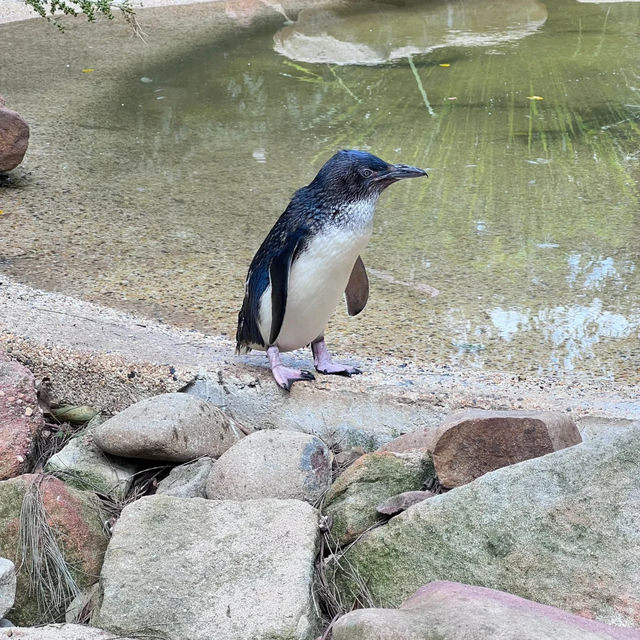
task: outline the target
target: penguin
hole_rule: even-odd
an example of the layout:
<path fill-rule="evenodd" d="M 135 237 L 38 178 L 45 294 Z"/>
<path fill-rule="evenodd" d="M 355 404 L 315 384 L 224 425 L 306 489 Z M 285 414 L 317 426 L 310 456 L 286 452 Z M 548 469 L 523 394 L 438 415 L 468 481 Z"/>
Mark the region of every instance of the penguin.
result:
<path fill-rule="evenodd" d="M 398 180 L 426 176 L 426 171 L 412 166 L 388 163 L 368 152 L 356 150 L 340 150 L 326 162 L 311 183 L 295 192 L 289 204 L 266 237 L 250 264 L 246 280 L 244 301 L 238 315 L 236 355 L 247 353 L 253 349 L 266 351 L 275 383 L 288 392 L 295 381 L 316 379 L 310 371 L 284 367 L 279 354 L 310 345 L 316 371 L 323 374 L 350 376 L 361 373 L 358 368 L 334 362 L 325 343 L 324 332 L 329 319 L 344 293 L 348 314 L 354 317 L 364 309 L 369 295 L 368 277 L 360 255 L 371 238 L 375 205 L 383 190 Z"/>

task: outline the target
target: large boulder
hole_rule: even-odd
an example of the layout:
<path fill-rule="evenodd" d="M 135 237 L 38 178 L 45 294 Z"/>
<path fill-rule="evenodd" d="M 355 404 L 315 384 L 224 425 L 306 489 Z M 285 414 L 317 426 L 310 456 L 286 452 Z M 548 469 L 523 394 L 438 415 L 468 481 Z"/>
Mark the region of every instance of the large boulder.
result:
<path fill-rule="evenodd" d="M 16 576 L 14 563 L 6 558 L 0 558 L 0 618 L 3 618 L 6 614 L 13 606 L 15 600 L 16 586 Z"/>
<path fill-rule="evenodd" d="M 338 543 L 343 545 L 350 542 L 376 523 L 385 520 L 376 508 L 387 499 L 400 493 L 422 489 L 425 483 L 435 475 L 431 458 L 428 453 L 418 453 L 397 454 L 389 452 L 375 452 L 362 456 L 339 476 L 326 495 L 323 512 L 332 519 L 332 533 Z"/>
<path fill-rule="evenodd" d="M 0 95 L 0 171 L 10 171 L 19 165 L 22 161 L 27 149 L 29 140 L 29 127 L 27 123 L 19 114 L 5 106 L 5 100 Z"/>
<path fill-rule="evenodd" d="M 133 633 L 176 640 L 310 640 L 316 630 L 312 585 L 318 528 L 318 514 L 308 503 L 295 500 L 212 501 L 199 498 L 185 499 L 167 496 L 150 496 L 127 505 L 115 527 L 101 575 L 104 594 L 101 608 L 92 620 L 96 625 L 124 635 Z"/>
<path fill-rule="evenodd" d="M 76 624 L 51 624 L 40 627 L 13 627 L 6 629 L 0 629 L 0 640 L 104 640 L 134 640 L 132 638 L 114 634 L 97 628 Z"/>
<path fill-rule="evenodd" d="M 208 457 L 204 457 L 193 461 L 174 467 L 166 478 L 160 481 L 156 491 L 156 495 L 165 495 L 186 498 L 198 497 L 202 498 L 206 498 L 206 484 L 214 462 L 212 458 Z"/>
<path fill-rule="evenodd" d="M 498 589 L 608 623 L 623 625 L 640 625 L 640 470 L 640 424 L 560 451 L 491 472 L 469 484 L 420 503 L 360 539 L 347 552 L 342 566 L 350 566 L 350 574 L 336 571 L 343 602 L 358 598 L 361 584 L 366 584 L 376 604 L 395 607 L 422 585 L 437 580 L 449 580 Z M 349 576 L 358 574 L 358 585 Z"/>
<path fill-rule="evenodd" d="M 212 404 L 185 393 L 166 393 L 137 402 L 97 427 L 93 431 L 95 443 L 104 451 L 117 456 L 178 462 L 185 462 L 204 456 L 216 458 L 244 436 L 238 424 Z"/>
<path fill-rule="evenodd" d="M 116 458 L 108 456 L 95 444 L 92 433 L 88 431 L 70 440 L 64 448 L 48 460 L 45 470 L 58 476 L 68 484 L 80 489 L 93 491 L 112 496 L 116 499 L 123 499 L 129 489 L 140 466 L 135 464 L 130 460 Z"/>
<path fill-rule="evenodd" d="M 347 614 L 338 620 L 333 627 L 333 640 L 582 640 L 640 640 L 640 630 L 611 626 L 496 590 L 450 582 L 440 581 L 422 587 L 398 609 L 360 609 Z"/>
<path fill-rule="evenodd" d="M 67 588 L 65 596 L 59 591 L 63 586 L 56 581 L 57 572 L 68 571 L 79 590 L 93 583 L 99 573 L 107 543 L 103 525 L 107 518 L 94 494 L 69 487 L 59 480 L 49 476 L 24 475 L 0 483 L 0 555 L 10 559 L 18 567 L 16 601 L 11 613 L 11 619 L 14 623 L 24 625 L 38 624 L 64 619 L 64 610 L 73 596 Z M 34 547 L 38 554 L 43 581 L 49 580 L 49 585 L 60 597 L 56 602 L 51 595 L 51 602 L 41 602 L 40 606 L 31 586 L 27 570 Z M 26 548 L 27 562 L 23 564 L 21 554 L 25 542 L 29 543 Z M 23 511 L 23 504 L 29 508 Z M 65 566 L 59 566 L 62 559 Z M 21 509 L 23 517 L 21 524 Z"/>
<path fill-rule="evenodd" d="M 207 482 L 207 496 L 211 499 L 232 499 L 241 500 L 257 498 L 287 498 L 304 500 L 313 504 L 330 488 L 332 475 L 332 454 L 324 443 L 317 437 L 299 432 L 279 430 L 266 430 L 252 433 L 231 448 L 214 464 Z"/>
<path fill-rule="evenodd" d="M 0 480 L 18 476 L 26 470 L 34 439 L 45 423 L 38 405 L 34 375 L 21 364 L 8 358 L 0 351 Z"/>
<path fill-rule="evenodd" d="M 490 471 L 512 464 L 547 454 L 580 443 L 581 437 L 576 425 L 568 415 L 556 412 L 538 411 L 492 411 L 471 409 L 449 415 L 436 431 L 437 436 L 432 450 L 434 462 L 439 481 L 443 486 L 451 488 L 463 485 Z"/>

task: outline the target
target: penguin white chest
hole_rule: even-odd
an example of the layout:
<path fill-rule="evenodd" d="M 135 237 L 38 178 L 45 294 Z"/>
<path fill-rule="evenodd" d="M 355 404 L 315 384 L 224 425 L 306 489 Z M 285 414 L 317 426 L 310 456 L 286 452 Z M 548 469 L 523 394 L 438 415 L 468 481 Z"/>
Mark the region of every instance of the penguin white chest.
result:
<path fill-rule="evenodd" d="M 306 346 L 323 333 L 329 320 L 344 292 L 356 259 L 366 246 L 371 236 L 372 229 L 373 203 L 361 204 L 360 216 L 352 220 L 352 224 L 346 226 L 329 224 L 313 236 L 292 264 L 289 274 L 286 308 L 281 329 L 275 345 L 282 351 L 289 351 Z M 263 336 L 269 336 L 271 321 L 271 287 L 269 286 L 262 299 L 260 314 L 260 328 Z"/>

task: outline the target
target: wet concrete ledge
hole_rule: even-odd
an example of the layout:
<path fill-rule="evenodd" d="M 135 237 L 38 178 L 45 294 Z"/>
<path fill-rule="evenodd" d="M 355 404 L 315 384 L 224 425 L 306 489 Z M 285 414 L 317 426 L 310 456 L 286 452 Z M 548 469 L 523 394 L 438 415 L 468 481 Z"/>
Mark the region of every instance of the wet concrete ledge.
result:
<path fill-rule="evenodd" d="M 138 400 L 159 393 L 186 389 L 221 406 L 250 428 L 287 428 L 316 433 L 326 438 L 372 448 L 401 433 L 436 426 L 448 412 L 467 407 L 494 409 L 538 409 L 568 411 L 578 422 L 587 436 L 604 428 L 640 419 L 640 401 L 634 387 L 583 377 L 572 379 L 528 378 L 523 380 L 507 373 L 452 369 L 445 366 L 370 359 L 363 361 L 354 356 L 343 358 L 361 365 L 364 374 L 350 379 L 320 375 L 315 382 L 295 384 L 290 394 L 274 386 L 263 353 L 235 357 L 231 340 L 172 327 L 147 318 L 125 313 L 58 294 L 37 290 L 2 277 L 0 284 L 0 349 L 29 366 L 39 380 L 50 378 L 53 402 L 85 404 L 113 413 Z M 310 366 L 310 354 L 301 349 L 284 360 L 299 366 Z"/>

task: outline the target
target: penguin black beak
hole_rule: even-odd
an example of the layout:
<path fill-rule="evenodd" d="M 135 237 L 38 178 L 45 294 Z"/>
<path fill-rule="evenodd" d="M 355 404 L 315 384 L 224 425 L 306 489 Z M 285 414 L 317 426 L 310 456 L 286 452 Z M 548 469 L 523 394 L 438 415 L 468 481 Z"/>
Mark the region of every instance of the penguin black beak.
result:
<path fill-rule="evenodd" d="M 394 165 L 390 165 L 388 170 L 379 175 L 375 180 L 394 180 L 392 181 L 408 178 L 412 178 L 425 176 L 428 177 L 428 174 L 423 169 L 403 164 L 398 164 Z"/>

